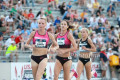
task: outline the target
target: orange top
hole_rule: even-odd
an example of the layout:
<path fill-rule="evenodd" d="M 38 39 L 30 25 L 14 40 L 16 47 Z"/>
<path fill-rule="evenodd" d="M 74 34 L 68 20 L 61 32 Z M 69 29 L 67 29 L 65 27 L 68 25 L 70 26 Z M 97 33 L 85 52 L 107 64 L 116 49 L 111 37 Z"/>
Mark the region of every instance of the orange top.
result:
<path fill-rule="evenodd" d="M 28 14 L 27 13 L 23 13 L 23 15 L 27 20 L 28 18 Z"/>
<path fill-rule="evenodd" d="M 82 12 L 80 15 L 81 18 L 85 18 L 84 17 L 87 13 Z"/>

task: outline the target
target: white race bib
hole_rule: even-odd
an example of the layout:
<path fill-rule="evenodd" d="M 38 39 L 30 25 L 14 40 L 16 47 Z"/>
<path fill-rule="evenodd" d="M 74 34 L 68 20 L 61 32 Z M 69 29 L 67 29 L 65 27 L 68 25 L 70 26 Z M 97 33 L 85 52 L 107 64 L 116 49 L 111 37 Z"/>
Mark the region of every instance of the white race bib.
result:
<path fill-rule="evenodd" d="M 82 46 L 86 46 L 88 44 L 84 42 L 85 43 L 81 43 L 80 41 L 79 47 L 79 51 L 86 51 L 82 49 Z"/>
<path fill-rule="evenodd" d="M 64 45 L 65 43 L 65 39 L 63 38 L 57 38 L 57 41 L 58 45 Z"/>
<path fill-rule="evenodd" d="M 35 46 L 39 48 L 45 48 L 46 46 L 46 40 L 44 39 L 36 39 L 36 41 Z"/>

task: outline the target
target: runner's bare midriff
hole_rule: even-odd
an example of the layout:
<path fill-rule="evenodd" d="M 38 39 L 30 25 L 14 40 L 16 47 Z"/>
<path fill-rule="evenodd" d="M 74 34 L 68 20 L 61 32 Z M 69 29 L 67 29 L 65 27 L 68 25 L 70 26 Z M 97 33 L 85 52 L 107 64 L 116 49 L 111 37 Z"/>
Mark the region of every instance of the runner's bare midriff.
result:
<path fill-rule="evenodd" d="M 70 52 L 66 52 L 68 53 L 61 54 L 57 54 L 58 56 L 63 57 L 69 57 L 70 56 Z M 64 50 L 69 48 L 63 48 L 60 50 Z"/>
<path fill-rule="evenodd" d="M 84 58 L 90 58 L 90 54 L 91 56 L 90 52 L 80 52 L 79 57 Z"/>
<path fill-rule="evenodd" d="M 33 48 L 33 50 L 32 55 L 39 56 L 47 54 L 48 50 L 47 48 Z"/>

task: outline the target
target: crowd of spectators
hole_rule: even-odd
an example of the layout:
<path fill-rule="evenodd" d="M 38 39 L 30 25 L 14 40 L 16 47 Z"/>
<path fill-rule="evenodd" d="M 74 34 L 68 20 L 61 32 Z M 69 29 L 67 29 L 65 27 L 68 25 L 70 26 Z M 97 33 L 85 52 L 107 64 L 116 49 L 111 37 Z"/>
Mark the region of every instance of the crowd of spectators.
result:
<path fill-rule="evenodd" d="M 93 42 L 96 46 L 97 50 L 97 52 L 100 52 L 103 46 L 106 47 L 106 52 L 110 52 L 107 55 L 109 56 L 112 50 L 113 53 L 120 53 L 120 14 L 117 14 L 116 9 L 118 7 L 119 7 L 120 0 L 112 0 L 107 2 L 110 3 L 107 7 L 107 9 L 102 6 L 104 4 L 102 4 L 97 0 L 72 0 L 68 2 L 70 3 L 64 2 L 61 3 L 63 4 L 59 4 L 59 0 L 48 0 L 48 4 L 49 4 L 46 10 L 44 10 L 42 6 L 42 9 L 41 7 L 37 14 L 34 14 L 34 9 L 29 9 L 29 12 L 22 7 L 28 7 L 30 3 L 29 0 L 0 0 L 0 9 L 4 10 L 9 9 L 10 11 L 10 15 L 1 15 L 0 18 L 0 50 L 6 50 L 10 48 L 8 47 L 12 47 L 15 49 L 11 49 L 14 51 L 19 50 L 25 50 L 25 46 L 24 45 L 26 42 L 31 32 L 37 30 L 38 26 L 37 20 L 41 18 L 47 18 L 47 23 L 46 30 L 52 33 L 53 34 L 58 34 L 56 33 L 60 32 L 60 22 L 63 20 L 67 20 L 72 28 L 69 31 L 74 34 L 73 35 L 76 40 L 81 38 L 81 35 L 80 30 L 85 27 L 89 29 L 89 33 L 91 38 Z M 31 0 L 32 4 L 32 7 L 35 7 L 35 3 L 41 4 L 45 2 L 45 0 Z M 57 17 L 54 17 L 53 9 L 54 10 L 59 10 L 59 13 L 62 15 L 57 15 Z M 4 43 L 3 39 L 3 35 L 7 35 L 11 38 L 7 39 Z M 77 2 L 78 4 L 78 9 L 73 9 L 73 5 L 72 4 Z M 11 56 L 11 62 L 12 60 L 12 56 L 15 55 L 16 55 L 16 60 L 18 57 L 18 55 L 15 51 L 15 54 L 9 55 L 6 56 Z M 109 19 L 110 18 L 114 19 L 112 21 L 114 24 L 111 24 L 111 22 Z M 82 10 L 82 12 L 78 14 L 78 10 Z M 5 55 L 12 52 L 7 51 Z M 13 34 L 12 35 L 9 33 L 13 32 Z M 82 8 L 83 5 L 86 8 Z M 114 21 L 118 22 L 116 23 L 114 23 Z M 12 30 L 10 29 L 12 26 Z M 14 26 L 17 25 L 17 27 Z"/>

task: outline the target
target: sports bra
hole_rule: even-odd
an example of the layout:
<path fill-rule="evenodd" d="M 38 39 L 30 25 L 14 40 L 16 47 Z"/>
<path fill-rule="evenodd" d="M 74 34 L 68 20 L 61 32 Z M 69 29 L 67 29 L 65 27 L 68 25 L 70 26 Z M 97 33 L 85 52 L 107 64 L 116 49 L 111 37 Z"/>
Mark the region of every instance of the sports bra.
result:
<path fill-rule="evenodd" d="M 84 41 L 81 40 L 83 39 L 80 40 L 79 45 L 79 51 L 82 51 L 80 52 L 85 51 L 87 50 L 83 50 L 82 47 L 83 46 L 85 46 L 87 48 L 91 48 L 91 46 L 88 42 L 88 38 Z"/>
<path fill-rule="evenodd" d="M 71 46 L 71 41 L 67 38 L 69 37 L 67 37 L 69 32 L 65 32 L 67 33 L 63 36 L 60 36 L 60 32 L 57 36 L 57 42 L 59 46 L 59 48 L 70 48 Z"/>
<path fill-rule="evenodd" d="M 47 30 L 45 34 L 46 35 L 41 35 L 38 33 L 38 29 L 35 33 L 34 37 L 33 38 L 33 45 L 34 43 L 36 47 L 39 48 L 47 48 L 48 43 L 50 39 L 49 38 Z"/>

